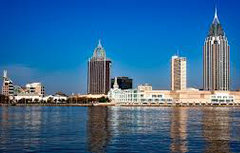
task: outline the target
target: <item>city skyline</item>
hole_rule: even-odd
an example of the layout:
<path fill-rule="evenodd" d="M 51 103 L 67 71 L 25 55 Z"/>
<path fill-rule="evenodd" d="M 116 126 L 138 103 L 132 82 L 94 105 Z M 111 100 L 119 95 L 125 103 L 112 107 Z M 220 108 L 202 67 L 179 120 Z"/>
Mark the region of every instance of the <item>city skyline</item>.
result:
<path fill-rule="evenodd" d="M 12 80 L 19 84 L 24 84 L 28 82 L 40 81 L 44 83 L 50 94 L 59 90 L 68 93 L 74 92 L 86 93 L 86 64 L 87 58 L 91 56 L 92 51 L 95 47 L 96 41 L 100 38 L 103 42 L 104 46 L 107 51 L 108 55 L 113 62 L 113 70 L 112 77 L 117 76 L 127 76 L 134 79 L 134 87 L 138 84 L 147 83 L 152 84 L 154 88 L 166 89 L 170 89 L 169 83 L 170 67 L 169 62 L 172 55 L 179 49 L 180 55 L 188 58 L 188 87 L 202 88 L 202 71 L 196 71 L 202 68 L 202 47 L 214 14 L 214 2 L 204 2 L 196 1 L 197 5 L 185 0 L 190 3 L 184 6 L 178 2 L 172 4 L 171 2 L 153 3 L 160 8 L 155 8 L 154 6 L 146 5 L 146 11 L 139 14 L 131 12 L 130 8 L 125 8 L 122 3 L 117 10 L 124 7 L 131 17 L 139 17 L 132 21 L 127 18 L 126 13 L 120 14 L 116 12 L 108 16 L 109 6 L 103 6 L 105 11 L 100 11 L 99 15 L 95 14 L 91 10 L 98 5 L 104 5 L 98 3 L 91 7 L 90 12 L 92 12 L 89 24 L 92 28 L 86 38 L 76 38 L 84 28 L 80 29 L 76 35 L 71 35 L 74 39 L 71 47 L 70 42 L 59 44 L 53 40 L 58 32 L 62 33 L 58 28 L 54 31 L 50 34 L 50 40 L 45 37 L 40 37 L 42 41 L 28 45 L 22 41 L 33 37 L 28 32 L 34 32 L 39 35 L 38 31 L 46 30 L 46 25 L 42 27 L 36 26 L 33 18 L 29 17 L 28 19 L 30 30 L 24 29 L 23 27 L 15 28 L 12 24 L 21 17 L 13 13 L 9 15 L 1 10 L 1 18 L 5 19 L 2 26 L 4 28 L 7 20 L 11 26 L 2 34 L 0 46 L 2 55 L 7 57 L 9 51 L 12 51 L 14 56 L 10 60 L 2 59 L 0 62 L 0 70 L 7 69 Z M 218 8 L 221 22 L 228 37 L 231 48 L 231 81 L 232 89 L 239 88 L 239 70 L 239 47 L 238 32 L 239 22 L 235 20 L 240 14 L 236 9 L 240 2 L 235 1 L 227 2 L 219 1 Z M 70 30 L 66 27 L 71 27 L 71 22 L 65 24 L 66 16 L 76 13 L 81 10 L 74 7 L 74 12 L 70 11 L 69 14 L 65 14 L 64 8 L 71 8 L 74 6 L 58 7 L 56 9 L 64 14 L 64 24 L 58 27 L 65 29 L 66 34 Z M 117 22 L 113 16 L 117 14 L 120 21 L 128 21 L 129 25 L 116 26 Z M 20 10 L 22 17 L 26 16 L 30 12 L 39 17 L 39 14 L 30 9 L 29 11 Z M 143 3 L 139 2 L 134 9 L 139 10 L 144 7 Z M 99 22 L 101 19 L 105 21 L 107 19 L 113 19 L 104 24 Z M 39 52 L 38 46 L 42 50 L 46 49 L 49 44 L 50 50 Z M 22 32 L 27 32 L 23 36 L 23 40 L 18 39 Z M 78 18 L 71 18 L 75 26 Z M 111 22 L 111 28 L 102 26 Z M 4 18 L 12 15 L 16 18 L 6 19 Z M 69 40 L 62 37 L 60 43 Z M 160 10 L 164 6 L 170 6 L 168 9 Z M 224 4 L 231 5 L 231 9 L 227 8 Z M 129 2 L 129 7 L 134 7 L 133 3 Z M 175 39 L 170 35 L 176 33 Z M 41 5 L 39 9 L 44 8 L 47 6 Z M 93 21 L 99 24 L 96 28 Z M 197 11 L 193 11 L 197 6 L 199 4 Z M 22 4 L 16 3 L 15 7 Z M 47 8 L 48 13 L 43 15 L 51 14 Z M 202 4 L 210 4 L 204 7 Z M 40 18 L 42 22 L 46 18 Z M 173 20 L 176 25 L 172 26 Z M 132 29 L 135 24 L 136 30 Z M 162 32 L 167 29 L 169 32 Z M 116 7 L 114 1 L 112 5 Z M 183 11 L 186 7 L 188 11 Z M 57 24 L 60 20 L 55 20 Z M 54 42 L 52 46 L 49 42 Z M 171 12 L 175 9 L 175 13 Z M 3 39 L 5 35 L 7 39 Z M 38 54 L 38 57 L 33 56 Z"/>

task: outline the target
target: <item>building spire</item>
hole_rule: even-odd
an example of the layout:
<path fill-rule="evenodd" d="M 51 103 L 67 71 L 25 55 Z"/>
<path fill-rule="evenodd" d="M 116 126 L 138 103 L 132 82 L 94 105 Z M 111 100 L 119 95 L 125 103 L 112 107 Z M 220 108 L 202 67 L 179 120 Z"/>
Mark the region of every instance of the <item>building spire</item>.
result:
<path fill-rule="evenodd" d="M 220 24 L 219 18 L 218 17 L 218 13 L 217 6 L 215 6 L 215 13 L 214 17 L 213 24 Z"/>
<path fill-rule="evenodd" d="M 7 78 L 7 70 L 4 70 L 3 73 L 3 78 Z"/>
<path fill-rule="evenodd" d="M 100 38 L 98 42 L 98 47 L 102 47 Z"/>
<path fill-rule="evenodd" d="M 179 49 L 177 49 L 177 56 L 181 56 L 179 54 Z"/>
<path fill-rule="evenodd" d="M 215 5 L 215 18 L 218 18 L 217 11 L 217 7 Z"/>
<path fill-rule="evenodd" d="M 119 87 L 117 80 L 117 77 L 115 77 L 115 79 L 113 87 L 114 89 L 118 89 Z"/>

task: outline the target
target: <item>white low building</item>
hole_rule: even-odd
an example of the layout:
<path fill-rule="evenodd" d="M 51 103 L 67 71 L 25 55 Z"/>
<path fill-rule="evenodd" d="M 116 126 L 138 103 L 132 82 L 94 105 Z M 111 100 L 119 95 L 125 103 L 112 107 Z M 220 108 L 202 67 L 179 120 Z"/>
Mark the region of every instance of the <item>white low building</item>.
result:
<path fill-rule="evenodd" d="M 34 102 L 35 101 L 41 101 L 43 99 L 41 95 L 33 93 L 26 93 L 28 94 L 24 93 L 21 93 L 16 96 L 14 96 L 15 100 L 18 101 L 22 99 L 29 100 Z"/>
<path fill-rule="evenodd" d="M 137 89 L 133 89 L 123 90 L 119 89 L 116 81 L 115 80 L 114 87 L 108 92 L 108 96 L 111 101 L 112 102 L 118 105 L 173 105 L 179 106 L 192 105 L 240 105 L 240 92 L 234 91 L 200 91 L 196 89 L 191 89 L 173 91 L 169 90 L 152 90 L 152 86 L 146 84 L 144 85 L 140 85 Z"/>
<path fill-rule="evenodd" d="M 46 101 L 58 102 L 62 102 L 67 101 L 68 97 L 63 95 L 55 94 L 57 95 L 50 95 L 43 98 L 43 101 L 48 102 Z"/>
<path fill-rule="evenodd" d="M 172 104 L 173 101 L 171 97 L 164 96 L 166 95 L 156 90 L 152 90 L 152 86 L 151 86 L 147 84 L 143 85 L 139 85 L 137 89 L 131 89 L 123 90 L 119 89 L 117 83 L 116 79 L 115 78 L 114 88 L 109 91 L 108 94 L 109 99 L 113 102 L 120 105 L 139 105 L 152 104 L 150 105 L 159 104 Z"/>
<path fill-rule="evenodd" d="M 214 104 L 233 104 L 235 101 L 235 97 L 232 95 L 227 94 L 229 93 L 217 93 L 211 96 L 211 103 Z"/>
<path fill-rule="evenodd" d="M 67 101 L 68 97 L 63 95 L 59 95 L 57 94 L 53 96 L 54 95 L 48 95 L 50 96 L 41 97 L 43 96 L 35 93 L 23 93 L 21 94 L 16 95 L 18 96 L 14 96 L 14 98 L 17 102 L 21 100 L 27 100 L 33 102 L 38 102 L 42 101 L 49 102 L 47 101 L 56 102 L 63 102 Z"/>

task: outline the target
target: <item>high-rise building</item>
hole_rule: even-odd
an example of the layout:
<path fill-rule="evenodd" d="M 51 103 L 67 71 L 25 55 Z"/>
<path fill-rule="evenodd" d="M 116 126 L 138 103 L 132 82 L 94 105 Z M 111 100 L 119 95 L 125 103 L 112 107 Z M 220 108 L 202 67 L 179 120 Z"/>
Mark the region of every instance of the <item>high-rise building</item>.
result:
<path fill-rule="evenodd" d="M 184 57 L 172 56 L 171 63 L 171 90 L 185 90 L 187 85 L 185 84 L 187 84 L 186 79 L 186 58 Z"/>
<path fill-rule="evenodd" d="M 14 96 L 15 92 L 14 94 L 14 85 L 12 81 L 8 78 L 7 74 L 7 70 L 4 70 L 3 75 L 3 81 L 2 90 L 2 94 L 6 96 Z"/>
<path fill-rule="evenodd" d="M 117 79 L 116 77 L 119 88 L 124 90 L 125 89 L 132 89 L 132 82 L 133 80 L 127 77 L 117 77 Z M 111 81 L 111 88 L 113 88 L 115 82 L 115 78 L 112 78 Z"/>
<path fill-rule="evenodd" d="M 217 12 L 216 8 L 214 18 L 207 37 L 204 44 L 203 53 L 203 88 L 204 90 L 215 91 L 213 90 L 228 91 L 230 88 L 230 54 L 229 56 L 230 49 L 227 38 L 220 22 L 218 18 Z"/>
<path fill-rule="evenodd" d="M 98 45 L 95 49 L 92 57 L 89 59 L 88 64 L 88 83 L 87 81 L 88 87 L 87 85 L 88 90 L 88 94 L 107 94 L 110 88 L 110 75 L 111 61 L 107 59 L 105 51 L 101 44 L 100 39 Z"/>

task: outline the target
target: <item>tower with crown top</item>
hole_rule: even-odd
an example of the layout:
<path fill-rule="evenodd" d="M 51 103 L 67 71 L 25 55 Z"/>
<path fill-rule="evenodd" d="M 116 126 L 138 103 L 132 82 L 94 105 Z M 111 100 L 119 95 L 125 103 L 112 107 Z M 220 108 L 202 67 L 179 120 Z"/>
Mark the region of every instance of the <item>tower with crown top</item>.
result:
<path fill-rule="evenodd" d="M 214 18 L 209 30 L 208 35 L 205 41 L 203 51 L 203 89 L 209 91 L 226 91 L 230 90 L 230 47 L 229 47 L 227 38 L 220 22 L 218 17 L 217 10 L 216 8 Z"/>
<path fill-rule="evenodd" d="M 107 94 L 110 88 L 110 75 L 111 61 L 106 57 L 106 53 L 102 45 L 100 39 L 99 42 L 93 53 L 93 56 L 89 59 L 88 64 L 88 73 L 87 90 L 88 94 Z"/>

